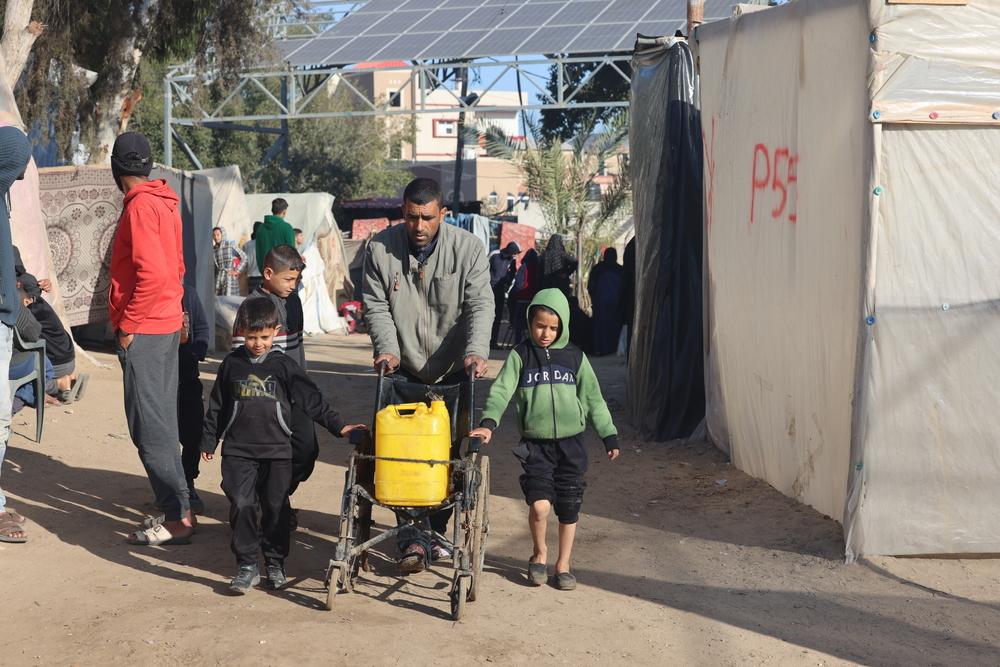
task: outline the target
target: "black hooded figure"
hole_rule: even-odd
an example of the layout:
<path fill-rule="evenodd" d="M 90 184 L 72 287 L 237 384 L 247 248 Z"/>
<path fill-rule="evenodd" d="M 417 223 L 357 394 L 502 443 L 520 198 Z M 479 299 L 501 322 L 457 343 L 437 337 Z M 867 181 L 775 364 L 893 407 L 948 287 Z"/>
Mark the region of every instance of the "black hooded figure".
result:
<path fill-rule="evenodd" d="M 578 260 L 566 251 L 562 235 L 554 234 L 549 239 L 541 259 L 542 272 L 541 289 L 555 288 L 561 290 L 572 304 L 573 297 L 570 285 L 570 280 L 578 265 Z"/>
<path fill-rule="evenodd" d="M 506 247 L 490 257 L 489 262 L 491 286 L 494 294 L 495 314 L 491 335 L 491 348 L 497 348 L 499 330 L 503 315 L 504 307 L 506 303 L 517 272 L 516 257 L 520 252 L 520 246 L 515 242 L 510 242 Z"/>
<path fill-rule="evenodd" d="M 599 356 L 614 354 L 617 350 L 620 335 L 623 324 L 621 316 L 621 304 L 623 281 L 623 269 L 617 262 L 617 249 L 607 248 L 602 259 L 591 271 L 588 282 L 588 292 L 591 298 L 592 310 L 592 355 Z"/>

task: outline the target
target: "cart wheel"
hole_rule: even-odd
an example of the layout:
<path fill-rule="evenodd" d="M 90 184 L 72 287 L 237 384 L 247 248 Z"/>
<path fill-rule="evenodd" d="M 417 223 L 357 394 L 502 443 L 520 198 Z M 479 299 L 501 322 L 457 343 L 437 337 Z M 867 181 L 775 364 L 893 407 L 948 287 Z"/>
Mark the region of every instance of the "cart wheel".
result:
<path fill-rule="evenodd" d="M 329 611 L 333 609 L 335 596 L 338 594 L 343 576 L 343 565 L 331 565 L 329 571 L 327 586 L 327 595 L 325 608 Z"/>
<path fill-rule="evenodd" d="M 459 621 L 464 613 L 469 589 L 469 577 L 465 576 L 457 576 L 451 594 L 451 612 L 453 621 Z"/>
<path fill-rule="evenodd" d="M 477 597 L 478 588 L 483 570 L 486 552 L 486 544 L 489 527 L 490 470 L 489 456 L 480 456 L 479 463 L 480 483 L 476 498 L 473 522 L 471 527 L 472 535 L 471 559 L 472 575 L 468 593 L 468 602 L 474 602 Z"/>

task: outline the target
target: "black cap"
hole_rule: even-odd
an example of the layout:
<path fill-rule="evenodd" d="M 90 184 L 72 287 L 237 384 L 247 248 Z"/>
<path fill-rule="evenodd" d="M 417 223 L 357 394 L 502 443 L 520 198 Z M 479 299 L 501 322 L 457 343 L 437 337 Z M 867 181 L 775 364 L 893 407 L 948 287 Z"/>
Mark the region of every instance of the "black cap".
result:
<path fill-rule="evenodd" d="M 148 177 L 152 168 L 152 156 L 149 141 L 143 134 L 136 132 L 127 132 L 118 136 L 114 144 L 111 157 L 112 172 L 115 177 L 130 176 L 139 176 Z"/>

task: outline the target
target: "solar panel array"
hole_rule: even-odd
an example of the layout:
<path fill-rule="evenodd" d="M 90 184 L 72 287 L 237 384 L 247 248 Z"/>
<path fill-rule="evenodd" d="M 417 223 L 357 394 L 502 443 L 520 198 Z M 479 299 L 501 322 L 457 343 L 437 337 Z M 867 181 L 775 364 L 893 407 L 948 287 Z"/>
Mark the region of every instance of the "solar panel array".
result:
<path fill-rule="evenodd" d="M 348 64 L 393 60 L 468 59 L 496 56 L 560 53 L 609 53 L 631 51 L 638 32 L 648 35 L 671 35 L 686 24 L 686 0 L 370 0 L 323 34 L 313 38 L 283 40 L 277 44 L 278 53 L 293 66 Z M 706 0 L 705 19 L 727 16 L 733 4 L 732 0 Z"/>

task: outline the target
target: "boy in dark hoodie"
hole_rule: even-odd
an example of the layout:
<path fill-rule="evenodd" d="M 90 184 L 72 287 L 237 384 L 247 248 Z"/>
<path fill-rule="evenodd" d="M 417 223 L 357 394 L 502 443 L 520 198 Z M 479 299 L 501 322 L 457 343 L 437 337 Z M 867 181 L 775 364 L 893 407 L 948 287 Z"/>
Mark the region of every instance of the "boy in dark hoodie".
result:
<path fill-rule="evenodd" d="M 306 365 L 303 336 L 304 318 L 302 304 L 296 289 L 299 283 L 304 266 L 301 256 L 294 247 L 284 244 L 272 248 L 265 257 L 262 267 L 262 285 L 248 295 L 246 299 L 263 298 L 270 300 L 278 309 L 280 328 L 273 343 L 305 371 Z M 318 444 L 312 419 L 293 405 L 290 425 L 292 429 L 292 478 L 290 495 L 311 476 L 319 453 Z M 237 350 L 245 343 L 238 329 L 233 332 L 232 349 Z M 292 509 L 290 529 L 294 531 L 297 527 L 297 512 Z"/>
<path fill-rule="evenodd" d="M 277 590 L 285 585 L 284 562 L 289 552 L 290 542 L 288 494 L 292 478 L 292 431 L 288 426 L 293 404 L 338 437 L 364 425 L 344 425 L 300 366 L 273 344 L 281 324 L 278 309 L 270 299 L 245 299 L 237 312 L 235 327 L 245 341 L 242 347 L 228 355 L 220 367 L 205 417 L 202 449 L 204 461 L 212 460 L 218 444 L 222 440 L 222 487 L 231 504 L 232 549 L 237 558 L 238 572 L 229 585 L 233 593 L 244 594 L 259 583 L 258 552 L 263 551 L 270 586 Z"/>
<path fill-rule="evenodd" d="M 616 429 L 593 370 L 585 354 L 569 342 L 569 303 L 560 289 L 545 289 L 537 294 L 528 307 L 529 337 L 512 350 L 491 389 L 484 410 L 480 427 L 469 434 L 488 443 L 511 399 L 516 400 L 521 442 L 514 451 L 524 470 L 519 481 L 529 507 L 529 524 L 535 549 L 528 565 L 529 580 L 538 587 L 547 581 L 546 521 L 553 505 L 559 521 L 559 553 L 553 583 L 559 590 L 573 590 L 577 581 L 570 571 L 571 553 L 584 490 L 588 456 L 581 436 L 589 422 L 603 440 L 609 460 L 619 457 Z"/>

